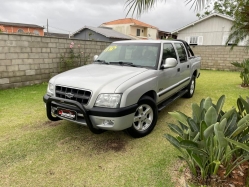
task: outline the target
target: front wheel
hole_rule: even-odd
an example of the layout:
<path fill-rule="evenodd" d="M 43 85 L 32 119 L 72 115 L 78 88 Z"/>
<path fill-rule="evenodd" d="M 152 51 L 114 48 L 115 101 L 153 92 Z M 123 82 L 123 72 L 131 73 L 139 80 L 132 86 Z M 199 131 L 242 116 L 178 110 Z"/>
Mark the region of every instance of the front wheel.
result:
<path fill-rule="evenodd" d="M 132 137 L 137 138 L 143 137 L 149 134 L 154 128 L 156 124 L 158 115 L 157 108 L 157 106 L 152 98 L 147 96 L 143 96 L 138 102 L 138 106 L 135 113 L 133 123 L 132 125 L 127 131 Z"/>
<path fill-rule="evenodd" d="M 187 92 L 184 96 L 186 98 L 190 98 L 194 95 L 195 89 L 196 79 L 194 75 L 193 75 L 189 84 L 187 87 L 188 91 Z"/>

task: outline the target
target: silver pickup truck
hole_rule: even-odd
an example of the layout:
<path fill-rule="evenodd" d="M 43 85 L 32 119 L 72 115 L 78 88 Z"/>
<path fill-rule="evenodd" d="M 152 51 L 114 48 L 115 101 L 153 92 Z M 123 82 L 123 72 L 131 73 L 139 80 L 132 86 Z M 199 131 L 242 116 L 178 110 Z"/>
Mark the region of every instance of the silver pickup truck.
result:
<path fill-rule="evenodd" d="M 95 56 L 93 63 L 57 75 L 50 79 L 48 85 L 47 92 L 43 99 L 46 104 L 47 117 L 53 121 L 63 119 L 87 126 L 94 133 L 100 133 L 106 130 L 112 130 L 114 131 L 125 130 L 132 136 L 137 138 L 145 136 L 151 132 L 156 124 L 158 116 L 158 112 L 176 99 L 183 96 L 189 98 L 193 96 L 195 89 L 196 78 L 199 77 L 200 65 L 200 57 L 195 57 L 190 47 L 185 41 L 179 40 L 135 40 L 133 41 L 124 41 L 114 42 L 103 51 L 99 56 Z"/>

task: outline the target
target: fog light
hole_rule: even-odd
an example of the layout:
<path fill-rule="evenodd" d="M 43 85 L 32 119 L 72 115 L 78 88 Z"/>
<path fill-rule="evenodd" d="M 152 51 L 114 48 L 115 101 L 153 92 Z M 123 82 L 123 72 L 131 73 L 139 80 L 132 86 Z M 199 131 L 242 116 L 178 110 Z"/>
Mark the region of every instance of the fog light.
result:
<path fill-rule="evenodd" d="M 104 120 L 103 123 L 104 125 L 108 125 L 111 126 L 109 125 L 113 126 L 114 124 L 114 120 Z"/>

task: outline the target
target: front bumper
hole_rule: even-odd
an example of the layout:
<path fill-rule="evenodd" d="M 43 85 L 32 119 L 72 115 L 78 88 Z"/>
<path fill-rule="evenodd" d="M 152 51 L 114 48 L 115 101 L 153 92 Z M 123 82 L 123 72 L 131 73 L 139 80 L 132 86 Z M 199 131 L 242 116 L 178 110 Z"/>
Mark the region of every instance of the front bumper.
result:
<path fill-rule="evenodd" d="M 131 127 L 136 109 L 137 108 L 137 104 L 122 108 L 110 108 L 94 107 L 90 109 L 86 109 L 83 105 L 76 101 L 72 100 L 54 97 L 50 96 L 46 94 L 45 96 L 44 94 L 43 100 L 46 104 L 47 115 L 49 120 L 53 113 L 53 115 L 62 119 L 63 119 L 84 125 L 88 126 L 91 129 L 92 128 L 96 129 L 113 130 L 115 131 L 127 129 L 127 128 Z M 58 106 L 60 108 L 69 109 L 77 112 L 77 119 L 75 120 L 71 120 L 57 115 L 57 110 Z"/>

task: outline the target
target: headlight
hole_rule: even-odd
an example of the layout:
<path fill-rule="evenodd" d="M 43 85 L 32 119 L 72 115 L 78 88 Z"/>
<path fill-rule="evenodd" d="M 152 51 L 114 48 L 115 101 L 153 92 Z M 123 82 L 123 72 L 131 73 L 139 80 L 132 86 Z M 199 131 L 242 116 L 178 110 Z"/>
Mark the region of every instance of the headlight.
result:
<path fill-rule="evenodd" d="M 49 83 L 48 86 L 47 90 L 49 94 L 50 92 L 52 94 L 54 89 L 54 85 L 51 83 Z"/>
<path fill-rule="evenodd" d="M 95 106 L 103 107 L 112 108 L 118 108 L 120 104 L 121 94 L 100 94 L 97 99 L 95 103 Z"/>

